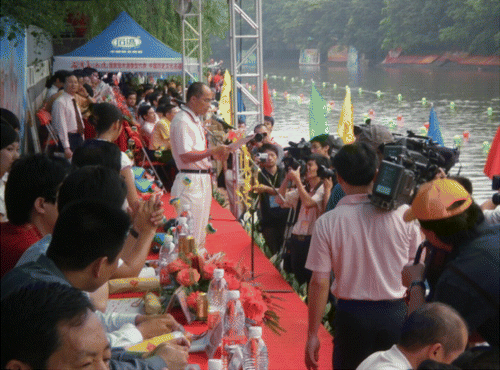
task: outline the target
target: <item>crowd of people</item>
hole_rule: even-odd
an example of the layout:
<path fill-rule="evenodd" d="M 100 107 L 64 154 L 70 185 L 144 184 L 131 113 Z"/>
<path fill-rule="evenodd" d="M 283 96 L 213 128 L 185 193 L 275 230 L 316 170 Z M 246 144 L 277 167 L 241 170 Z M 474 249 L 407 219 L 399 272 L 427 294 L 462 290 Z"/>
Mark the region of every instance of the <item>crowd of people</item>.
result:
<path fill-rule="evenodd" d="M 209 84 L 194 82 L 186 91 L 184 102 L 175 81 L 154 86 L 148 83 L 137 86 L 126 75 L 109 74 L 104 78 L 98 71 L 88 68 L 80 71 L 57 71 L 48 82 L 44 109 L 50 112 L 56 137 L 53 154 L 19 155 L 19 120 L 7 110 L 1 110 L 1 258 L 2 368 L 68 368 L 76 365 L 120 369 L 183 369 L 187 363 L 189 343 L 184 340 L 164 343 L 147 359 L 124 352 L 122 347 L 182 328 L 171 315 L 135 315 L 106 313 L 109 279 L 139 276 L 148 254 L 157 228 L 163 224 L 163 205 L 155 196 L 146 201 L 138 197 L 132 167 L 142 154 L 161 167 L 161 181 L 182 206 L 189 205 L 193 218 L 192 230 L 199 253 L 203 252 L 212 196 L 214 162 L 221 161 L 227 181 L 235 155 L 228 144 L 209 144 L 206 123 L 223 76 L 218 70 Z M 473 201 L 471 182 L 462 177 L 450 177 L 438 170 L 434 179 L 421 185 L 412 203 L 390 210 L 378 208 L 370 200 L 373 183 L 384 157 L 383 147 L 395 139 L 385 127 L 367 124 L 355 127 L 356 142 L 345 145 L 330 135 L 318 135 L 306 143 L 283 148 L 272 139 L 275 118 L 268 116 L 252 130 L 260 138 L 247 144 L 257 171 L 251 191 L 258 205 L 260 228 L 270 252 L 283 259 L 283 268 L 307 286 L 308 330 L 305 342 L 305 363 L 308 369 L 317 369 L 320 343 L 317 335 L 328 300 L 335 304 L 333 369 L 357 369 L 498 368 L 499 328 L 499 253 L 500 227 L 498 194 L 480 206 Z M 246 124 L 241 121 L 237 129 L 245 134 Z"/>

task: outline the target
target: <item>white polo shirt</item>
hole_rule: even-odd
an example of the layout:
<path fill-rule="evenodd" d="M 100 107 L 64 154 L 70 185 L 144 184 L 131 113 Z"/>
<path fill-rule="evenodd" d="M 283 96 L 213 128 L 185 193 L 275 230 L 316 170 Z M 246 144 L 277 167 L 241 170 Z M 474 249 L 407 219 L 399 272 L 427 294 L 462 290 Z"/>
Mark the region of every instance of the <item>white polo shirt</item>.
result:
<path fill-rule="evenodd" d="M 407 223 L 403 221 L 403 215 L 408 206 L 404 205 L 393 211 L 388 211 L 377 208 L 371 204 L 367 194 L 346 195 L 338 204 L 336 208 L 324 214 L 316 221 L 307 261 L 305 267 L 313 271 L 326 272 L 334 271 L 335 279 L 331 288 L 332 293 L 338 298 L 352 300 L 369 300 L 373 301 L 398 299 L 402 298 L 406 290 L 402 283 L 401 272 L 404 266 L 413 260 L 421 240 L 421 236 L 417 222 Z"/>
<path fill-rule="evenodd" d="M 205 158 L 199 161 L 187 163 L 182 161 L 180 155 L 193 151 L 204 151 L 207 149 L 207 145 L 205 133 L 202 122 L 198 116 L 191 110 L 187 107 L 183 106 L 180 112 L 177 113 L 172 121 L 170 128 L 171 148 L 173 157 L 177 167 L 180 170 L 190 169 L 191 170 L 210 169 L 211 165 L 210 158 Z"/>

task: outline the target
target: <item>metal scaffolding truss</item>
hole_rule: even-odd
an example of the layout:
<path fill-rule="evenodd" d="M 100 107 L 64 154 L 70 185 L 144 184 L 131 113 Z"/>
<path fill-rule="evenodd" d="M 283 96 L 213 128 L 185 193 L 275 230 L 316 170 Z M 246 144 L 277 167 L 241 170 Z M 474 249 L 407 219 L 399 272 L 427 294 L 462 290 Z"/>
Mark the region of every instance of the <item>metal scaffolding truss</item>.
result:
<path fill-rule="evenodd" d="M 245 1 L 245 8 L 251 10 L 252 14 L 250 15 L 241 8 L 235 0 L 229 0 L 230 24 L 230 39 L 231 73 L 233 86 L 232 90 L 233 112 L 233 122 L 236 127 L 239 115 L 251 116 L 255 116 L 256 120 L 256 124 L 263 122 L 263 79 L 262 24 L 262 7 L 261 0 Z M 245 111 L 238 111 L 237 92 L 239 88 L 242 95 L 253 107 Z"/>
<path fill-rule="evenodd" d="M 186 76 L 193 81 L 201 81 L 202 77 L 203 67 L 202 31 L 202 0 L 182 0 L 178 2 L 177 10 L 181 17 L 182 23 L 182 55 L 183 71 L 182 75 L 183 79 L 183 86 L 186 86 Z"/>

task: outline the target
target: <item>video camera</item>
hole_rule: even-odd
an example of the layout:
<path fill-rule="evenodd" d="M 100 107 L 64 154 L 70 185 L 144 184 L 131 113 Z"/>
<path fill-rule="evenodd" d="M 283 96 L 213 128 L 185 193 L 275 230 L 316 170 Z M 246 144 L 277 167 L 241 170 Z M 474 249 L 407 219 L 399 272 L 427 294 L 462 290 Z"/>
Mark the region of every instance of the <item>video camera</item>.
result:
<path fill-rule="evenodd" d="M 408 131 L 408 135 L 384 146 L 384 159 L 381 164 L 373 186 L 373 192 L 370 197 L 371 203 L 380 208 L 389 210 L 398 208 L 401 204 L 410 204 L 419 185 L 433 179 L 441 167 L 446 173 L 457 163 L 459 156 L 459 150 L 440 146 L 429 138 L 425 136 L 417 136 L 412 131 Z"/>
<path fill-rule="evenodd" d="M 296 171 L 300 165 L 301 171 L 301 176 L 305 175 L 306 169 L 306 162 L 311 153 L 311 148 L 310 142 L 308 142 L 303 138 L 297 143 L 289 141 L 289 147 L 285 147 L 284 151 L 288 153 L 282 160 L 285 170 L 287 171 L 291 168 Z"/>

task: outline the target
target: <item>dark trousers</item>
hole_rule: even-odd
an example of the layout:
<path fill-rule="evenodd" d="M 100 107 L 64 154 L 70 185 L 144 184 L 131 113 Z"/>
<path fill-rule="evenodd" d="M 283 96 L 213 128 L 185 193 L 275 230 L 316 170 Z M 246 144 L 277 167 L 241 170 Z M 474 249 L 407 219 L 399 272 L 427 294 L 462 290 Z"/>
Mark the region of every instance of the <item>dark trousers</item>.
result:
<path fill-rule="evenodd" d="M 74 152 L 75 149 L 83 144 L 84 141 L 83 136 L 77 133 L 68 133 L 68 139 L 71 151 Z M 59 141 L 59 150 L 64 153 L 64 149 L 62 145 L 61 141 Z"/>
<path fill-rule="evenodd" d="M 284 239 L 285 225 L 275 224 L 277 225 L 261 225 L 261 231 L 263 236 L 267 244 L 273 255 L 279 252 L 283 244 Z"/>
<path fill-rule="evenodd" d="M 287 242 L 286 249 L 286 253 L 290 254 L 284 258 L 289 258 L 289 267 L 291 271 L 286 271 L 294 273 L 296 278 L 300 285 L 306 282 L 309 283 L 312 275 L 311 271 L 305 268 L 305 264 L 307 259 L 311 239 L 311 235 L 294 235 L 292 234 L 290 238 Z"/>
<path fill-rule="evenodd" d="M 344 300 L 338 299 L 336 306 L 334 324 L 335 328 L 333 358 L 333 369 L 356 369 L 363 360 L 376 351 L 386 350 L 399 341 L 402 324 L 406 315 L 407 308 L 403 299 L 398 300 L 376 301 Z"/>

